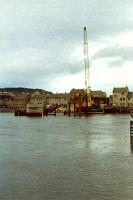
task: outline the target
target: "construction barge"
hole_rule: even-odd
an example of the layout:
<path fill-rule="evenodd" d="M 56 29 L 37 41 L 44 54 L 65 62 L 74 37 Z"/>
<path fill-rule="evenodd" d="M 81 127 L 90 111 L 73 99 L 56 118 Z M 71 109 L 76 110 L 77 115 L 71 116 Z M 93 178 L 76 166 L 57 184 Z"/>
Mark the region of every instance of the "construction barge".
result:
<path fill-rule="evenodd" d="M 43 113 L 41 112 L 36 112 L 28 113 L 27 111 L 17 110 L 14 112 L 14 116 L 23 116 L 36 117 L 43 117 Z"/>
<path fill-rule="evenodd" d="M 45 116 L 52 115 L 56 116 L 56 107 L 51 107 L 39 109 L 39 108 L 40 107 L 35 107 L 35 105 L 33 110 L 30 110 L 29 111 L 29 106 L 27 110 L 18 110 L 20 109 L 16 110 L 15 109 L 14 116 L 21 116 L 36 117 L 43 117 L 45 114 Z M 38 108 L 38 110 L 36 109 Z M 33 109 L 33 106 L 32 107 Z M 30 108 L 31 109 L 31 106 Z"/>

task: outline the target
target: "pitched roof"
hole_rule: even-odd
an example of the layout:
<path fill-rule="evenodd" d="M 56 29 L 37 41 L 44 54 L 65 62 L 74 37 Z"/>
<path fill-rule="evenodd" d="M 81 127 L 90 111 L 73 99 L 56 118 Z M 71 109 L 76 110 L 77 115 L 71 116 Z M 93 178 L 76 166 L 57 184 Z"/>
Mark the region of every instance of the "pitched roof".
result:
<path fill-rule="evenodd" d="M 18 100 L 24 100 L 28 97 L 30 96 L 26 94 L 21 93 L 23 94 L 16 95 L 15 99 Z"/>
<path fill-rule="evenodd" d="M 129 93 L 127 92 L 129 91 L 127 86 L 125 87 L 121 87 L 115 88 L 114 86 L 113 91 L 113 93 L 118 93 L 125 92 Z"/>
<path fill-rule="evenodd" d="M 128 94 L 128 98 L 133 98 L 133 92 L 129 92 Z"/>
<path fill-rule="evenodd" d="M 85 90 L 83 89 L 77 89 L 73 88 L 70 92 L 70 95 L 83 94 L 85 93 Z"/>
<path fill-rule="evenodd" d="M 68 93 L 55 93 L 57 94 L 52 94 L 48 96 L 48 99 L 67 99 L 69 95 Z"/>
<path fill-rule="evenodd" d="M 106 97 L 107 95 L 105 94 L 107 93 L 101 90 L 96 90 L 98 91 L 91 91 L 91 95 L 95 97 Z"/>

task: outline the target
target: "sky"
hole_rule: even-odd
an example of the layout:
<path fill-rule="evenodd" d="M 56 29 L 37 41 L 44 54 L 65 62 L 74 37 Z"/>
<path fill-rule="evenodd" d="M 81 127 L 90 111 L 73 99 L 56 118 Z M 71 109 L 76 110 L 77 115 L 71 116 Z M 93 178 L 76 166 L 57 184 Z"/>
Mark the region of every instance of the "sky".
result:
<path fill-rule="evenodd" d="M 102 90 L 107 92 L 107 94 L 111 94 L 114 87 L 123 87 L 127 85 L 130 91 L 133 91 L 133 6 L 133 0 L 21 0 L 0 0 L 0 83 L 0 87 L 22 87 L 39 88 L 53 92 L 69 92 L 73 88 L 85 88 L 85 80 L 83 48 L 83 36 L 84 26 L 87 26 L 89 53 L 90 75 L 90 85 L 92 90 Z"/>

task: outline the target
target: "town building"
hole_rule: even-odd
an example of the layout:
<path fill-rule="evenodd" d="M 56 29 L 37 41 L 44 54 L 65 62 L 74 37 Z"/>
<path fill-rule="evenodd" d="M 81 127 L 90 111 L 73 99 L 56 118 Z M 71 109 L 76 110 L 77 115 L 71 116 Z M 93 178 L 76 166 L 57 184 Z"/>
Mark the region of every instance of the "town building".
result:
<path fill-rule="evenodd" d="M 133 92 L 129 92 L 128 95 L 128 106 L 129 108 L 133 108 Z"/>
<path fill-rule="evenodd" d="M 101 90 L 97 90 L 95 91 L 91 91 L 91 98 L 92 98 L 94 103 L 93 106 L 95 108 L 103 108 L 107 105 L 109 104 L 109 98 L 107 96 L 106 92 Z"/>
<path fill-rule="evenodd" d="M 123 87 L 117 87 L 115 88 L 114 86 L 113 91 L 112 106 L 127 107 L 128 107 L 128 100 L 129 90 L 127 86 Z"/>
<path fill-rule="evenodd" d="M 109 104 L 109 98 L 107 98 L 107 96 L 106 92 L 105 92 L 101 90 L 92 90 L 90 91 L 91 101 L 91 107 L 96 108 L 102 108 L 106 105 Z M 86 105 L 86 93 L 84 89 L 75 89 L 73 88 L 70 92 L 70 99 L 71 107 L 73 107 L 74 101 L 75 98 L 75 104 L 77 104 L 78 106 L 79 102 L 79 95 L 81 95 L 81 103 L 83 106 Z"/>
<path fill-rule="evenodd" d="M 69 94 L 67 93 L 57 93 L 53 94 L 49 94 L 47 97 L 47 105 L 52 106 L 62 106 L 66 107 L 68 103 Z"/>
<path fill-rule="evenodd" d="M 76 89 L 74 88 L 70 91 L 68 101 L 68 106 L 70 106 L 71 113 L 72 112 L 74 112 L 74 107 L 79 107 L 79 99 L 80 95 L 81 97 L 82 104 L 85 100 L 85 94 L 86 94 L 84 89 Z"/>
<path fill-rule="evenodd" d="M 30 95 L 26 93 L 22 93 L 17 95 L 16 96 L 14 100 L 14 109 L 17 110 L 26 110 L 27 103 L 28 103 L 30 99 Z"/>
<path fill-rule="evenodd" d="M 9 108 L 13 109 L 14 107 L 14 101 L 16 96 L 12 93 L 10 92 L 11 93 L 5 92 L 0 92 L 0 108 Z"/>
<path fill-rule="evenodd" d="M 107 96 L 106 92 L 101 90 L 95 90 L 93 91 L 92 89 L 91 94 L 91 96 L 98 98 L 106 98 Z"/>
<path fill-rule="evenodd" d="M 27 113 L 43 113 L 44 108 L 46 103 L 46 94 L 43 94 L 45 93 L 39 91 L 35 91 L 31 96 L 29 102 L 27 104 L 26 109 Z"/>

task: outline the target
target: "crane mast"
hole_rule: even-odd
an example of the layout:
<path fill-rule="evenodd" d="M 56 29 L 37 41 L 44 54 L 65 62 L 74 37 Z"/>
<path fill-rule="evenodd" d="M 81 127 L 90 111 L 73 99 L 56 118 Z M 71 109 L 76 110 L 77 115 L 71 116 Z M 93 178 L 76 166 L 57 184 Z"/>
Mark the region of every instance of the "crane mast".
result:
<path fill-rule="evenodd" d="M 90 81 L 89 66 L 89 62 L 88 51 L 88 47 L 87 32 L 86 27 L 84 27 L 84 57 L 85 71 L 85 87 L 87 95 L 88 97 L 90 94 Z"/>

